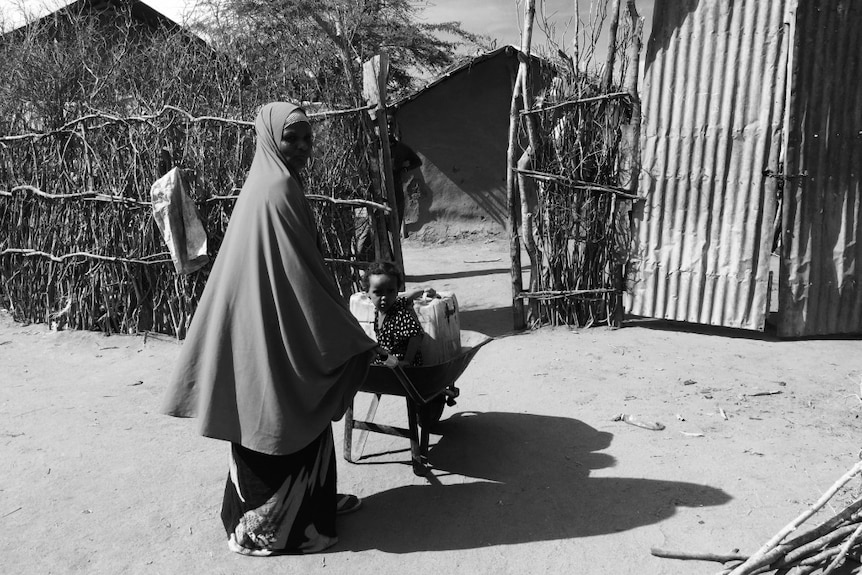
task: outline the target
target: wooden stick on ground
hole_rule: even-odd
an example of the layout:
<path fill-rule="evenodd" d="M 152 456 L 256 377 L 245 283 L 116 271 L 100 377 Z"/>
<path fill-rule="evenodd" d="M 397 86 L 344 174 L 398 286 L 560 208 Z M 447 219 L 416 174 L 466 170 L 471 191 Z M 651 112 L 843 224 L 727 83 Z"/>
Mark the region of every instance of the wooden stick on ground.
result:
<path fill-rule="evenodd" d="M 724 563 L 731 561 L 744 561 L 748 559 L 750 555 L 739 553 L 720 554 L 712 553 L 704 553 L 681 551 L 672 551 L 653 547 L 651 550 L 651 554 L 657 557 L 685 560 L 711 561 L 715 562 Z"/>
<path fill-rule="evenodd" d="M 862 461 L 860 461 L 829 488 L 811 507 L 785 526 L 744 563 L 733 570 L 729 575 L 750 575 L 758 568 L 771 563 L 770 559 L 764 559 L 768 552 L 774 548 L 789 534 L 795 530 L 829 501 L 837 491 L 862 471 Z"/>
<path fill-rule="evenodd" d="M 862 499 L 856 501 L 840 512 L 815 528 L 802 534 L 791 540 L 777 545 L 763 557 L 761 563 L 765 565 L 784 566 L 791 565 L 819 551 L 827 544 L 846 535 L 855 528 L 859 519 L 853 515 L 862 508 Z M 841 524 L 848 520 L 852 522 L 849 529 Z"/>
<path fill-rule="evenodd" d="M 859 523 L 851 523 L 851 524 L 839 527 L 820 537 L 809 542 L 803 542 L 804 544 L 789 551 L 783 558 L 776 562 L 770 564 L 780 566 L 787 566 L 795 564 L 802 560 L 819 552 L 826 547 L 845 537 L 856 529 Z M 789 548 L 795 541 L 799 541 L 801 537 L 787 544 Z"/>
<path fill-rule="evenodd" d="M 850 550 L 857 542 L 862 535 L 862 524 L 860 524 L 849 538 L 842 545 L 838 554 L 824 571 L 822 575 L 830 575 L 844 560 L 847 554 Z"/>
<path fill-rule="evenodd" d="M 811 562 L 819 564 L 838 551 L 825 550 L 829 545 L 846 536 L 859 526 L 860 517 L 856 514 L 862 506 L 862 499 L 856 501 L 840 512 L 817 527 L 789 541 L 776 546 L 763 559 L 763 565 L 750 573 L 754 575 L 777 569 L 773 575 L 786 575 L 795 568 L 803 566 L 809 567 Z M 743 562 L 739 561 L 738 565 L 728 566 L 716 575 L 728 575 Z M 841 525 L 849 519 L 849 524 Z"/>

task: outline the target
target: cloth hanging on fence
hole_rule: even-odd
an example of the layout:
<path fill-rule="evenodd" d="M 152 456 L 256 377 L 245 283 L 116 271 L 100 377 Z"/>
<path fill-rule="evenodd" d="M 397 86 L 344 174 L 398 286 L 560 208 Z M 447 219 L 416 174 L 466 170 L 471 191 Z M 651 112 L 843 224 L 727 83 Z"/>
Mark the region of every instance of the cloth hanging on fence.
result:
<path fill-rule="evenodd" d="M 170 252 L 177 273 L 188 274 L 198 270 L 209 262 L 207 251 L 207 236 L 196 207 L 186 190 L 179 168 L 175 167 L 151 185 L 150 192 L 154 217 Z"/>

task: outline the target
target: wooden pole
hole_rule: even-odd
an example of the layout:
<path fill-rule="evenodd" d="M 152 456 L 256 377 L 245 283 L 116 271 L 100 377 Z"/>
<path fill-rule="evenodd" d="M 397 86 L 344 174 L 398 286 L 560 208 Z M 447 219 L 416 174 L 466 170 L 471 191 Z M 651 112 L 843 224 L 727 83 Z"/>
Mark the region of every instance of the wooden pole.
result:
<path fill-rule="evenodd" d="M 573 0 L 574 8 L 574 23 L 575 27 L 572 44 L 573 53 L 572 60 L 574 69 L 573 73 L 576 77 L 580 70 L 580 52 L 579 48 L 580 34 L 579 0 Z"/>
<path fill-rule="evenodd" d="M 639 160 L 640 156 L 639 144 L 640 138 L 641 106 L 638 90 L 639 86 L 640 60 L 642 50 L 643 20 L 638 13 L 635 0 L 627 0 L 627 5 L 633 37 L 627 51 L 627 64 L 626 75 L 623 88 L 629 95 L 629 100 L 632 107 L 631 119 L 627 127 L 631 127 L 631 132 L 626 135 L 629 141 L 628 169 L 627 177 L 629 192 L 636 196 L 638 189 L 638 175 L 640 164 Z"/>
<path fill-rule="evenodd" d="M 388 234 L 392 249 L 394 259 L 404 274 L 406 274 L 400 240 L 396 194 L 386 116 L 386 84 L 389 67 L 389 59 L 387 53 L 382 53 L 363 63 L 363 93 L 367 101 L 375 107 L 368 111 L 374 123 L 378 137 L 381 184 L 388 204 L 391 209 L 387 216 Z"/>
<path fill-rule="evenodd" d="M 530 75 L 531 41 L 535 14 L 535 0 L 528 0 L 525 6 L 524 23 L 524 32 L 522 37 L 519 67 L 520 88 L 523 110 L 529 109 L 533 106 L 532 89 Z M 529 143 L 531 149 L 527 151 L 534 157 L 538 150 L 539 142 L 536 124 L 535 116 L 531 114 L 526 116 L 526 124 Z"/>
<path fill-rule="evenodd" d="M 512 289 L 513 321 L 513 329 L 520 330 L 525 327 L 524 301 L 518 297 L 522 290 L 522 272 L 520 254 L 519 223 L 520 207 L 519 194 L 516 185 L 517 137 L 520 117 L 518 103 L 520 77 L 516 70 L 513 80 L 513 88 L 510 109 L 510 121 L 508 139 L 506 184 L 507 188 L 508 227 L 509 236 L 511 285 Z"/>
<path fill-rule="evenodd" d="M 620 187 L 627 188 L 632 196 L 637 196 L 640 165 L 640 139 L 641 105 L 638 93 L 639 64 L 642 47 L 643 19 L 638 14 L 634 0 L 627 0 L 627 7 L 633 37 L 627 51 L 627 64 L 624 90 L 628 93 L 631 107 L 631 117 L 628 123 L 621 126 L 622 133 L 619 180 Z M 620 327 L 624 318 L 624 308 L 622 295 L 625 290 L 625 267 L 632 245 L 619 245 L 614 258 L 612 270 L 614 283 L 617 292 L 612 320 L 614 325 Z M 631 217 L 631 202 L 625 201 L 617 202 L 615 197 L 614 217 L 618 220 L 620 229 L 628 229 L 629 242 L 635 234 Z"/>
<path fill-rule="evenodd" d="M 643 19 L 639 15 L 635 5 L 635 0 L 627 0 L 627 6 L 633 38 L 627 49 L 627 66 L 623 89 L 629 95 L 628 100 L 631 107 L 630 121 L 622 126 L 622 151 L 620 163 L 619 185 L 623 188 L 627 188 L 630 194 L 636 196 L 638 191 L 638 178 L 640 166 L 640 143 L 641 103 L 638 92 L 639 80 L 639 65 L 642 47 Z"/>
<path fill-rule="evenodd" d="M 519 172 L 517 180 L 521 209 L 520 226 L 521 240 L 530 260 L 530 269 L 529 290 L 534 291 L 538 289 L 539 280 L 538 275 L 539 271 L 538 252 L 533 237 L 533 215 L 530 211 L 529 190 L 523 177 Z M 535 0 L 525 4 L 524 29 L 519 57 L 518 81 L 516 87 L 520 86 L 521 103 L 524 110 L 533 108 L 533 101 L 530 68 L 532 34 L 535 16 Z M 522 157 L 517 161 L 517 169 L 522 169 L 533 166 L 540 145 L 537 127 L 536 116 L 528 113 L 524 118 L 527 130 L 529 146 Z M 537 301 L 530 299 L 526 320 L 533 320 L 538 310 Z M 523 299 L 520 306 L 524 306 Z"/>
<path fill-rule="evenodd" d="M 509 229 L 513 310 L 513 329 L 522 329 L 526 326 L 524 302 L 519 296 L 523 289 L 521 260 L 520 256 L 519 221 L 525 212 L 522 207 L 525 198 L 518 190 L 516 175 L 516 169 L 518 162 L 517 137 L 520 121 L 520 108 L 530 108 L 528 81 L 528 66 L 531 40 L 535 11 L 535 0 L 528 0 L 525 5 L 524 25 L 518 69 L 514 79 L 510 110 L 510 119 L 507 161 L 507 205 L 509 216 Z M 528 134 L 531 143 L 533 152 L 537 149 L 537 142 L 534 119 L 530 130 L 532 116 L 527 116 Z M 531 253 L 531 261 L 535 258 Z"/>
<path fill-rule="evenodd" d="M 609 33 L 608 50 L 607 60 L 602 85 L 603 92 L 608 92 L 613 82 L 613 73 L 615 65 L 616 51 L 617 42 L 616 41 L 619 24 L 621 4 L 620 0 L 613 0 L 612 9 L 611 21 Z"/>

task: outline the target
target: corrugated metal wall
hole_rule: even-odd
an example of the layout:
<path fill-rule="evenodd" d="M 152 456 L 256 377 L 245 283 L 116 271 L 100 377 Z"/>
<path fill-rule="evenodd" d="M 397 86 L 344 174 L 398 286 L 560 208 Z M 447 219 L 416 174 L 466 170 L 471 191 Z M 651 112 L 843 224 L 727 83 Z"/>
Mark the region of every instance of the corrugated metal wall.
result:
<path fill-rule="evenodd" d="M 862 168 L 862 0 L 801 0 L 799 4 L 793 55 L 793 87 L 790 105 L 787 162 L 788 181 L 785 189 L 783 251 L 780 274 L 780 312 L 779 333 L 784 336 L 795 336 L 862 332 L 862 231 L 859 224 L 862 213 L 860 177 Z"/>
<path fill-rule="evenodd" d="M 634 263 L 635 275 L 627 307 L 632 314 L 691 322 L 759 330 L 764 328 L 767 309 L 769 262 L 776 202 L 776 178 L 764 177 L 764 170 L 777 171 L 783 130 L 788 54 L 785 15 L 790 0 L 657 0 L 645 68 L 641 193 L 647 196 L 638 230 L 640 251 Z"/>

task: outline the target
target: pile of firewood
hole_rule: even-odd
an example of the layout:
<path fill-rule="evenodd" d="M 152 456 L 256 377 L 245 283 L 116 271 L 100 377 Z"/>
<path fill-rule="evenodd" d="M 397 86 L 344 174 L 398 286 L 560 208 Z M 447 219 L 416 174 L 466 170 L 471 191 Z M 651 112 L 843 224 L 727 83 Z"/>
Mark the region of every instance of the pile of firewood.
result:
<path fill-rule="evenodd" d="M 859 564 L 862 551 L 862 498 L 857 497 L 842 510 L 818 526 L 788 540 L 788 537 L 797 531 L 801 525 L 819 510 L 855 476 L 862 474 L 862 461 L 844 475 L 808 509 L 783 528 L 752 555 L 676 552 L 652 548 L 652 555 L 668 558 L 722 562 L 725 568 L 716 575 L 829 575 L 850 560 Z"/>

